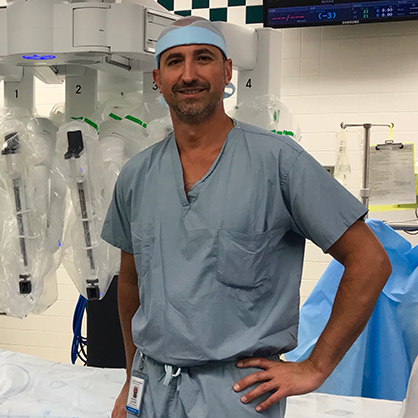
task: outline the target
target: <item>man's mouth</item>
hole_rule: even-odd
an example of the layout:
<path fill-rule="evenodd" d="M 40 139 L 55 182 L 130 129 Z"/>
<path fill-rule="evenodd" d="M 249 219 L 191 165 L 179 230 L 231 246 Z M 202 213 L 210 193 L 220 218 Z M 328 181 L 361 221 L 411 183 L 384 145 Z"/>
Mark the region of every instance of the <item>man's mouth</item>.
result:
<path fill-rule="evenodd" d="M 196 88 L 192 89 L 179 89 L 178 92 L 182 94 L 188 95 L 192 95 L 197 94 L 205 90 L 206 89 L 200 88 Z"/>

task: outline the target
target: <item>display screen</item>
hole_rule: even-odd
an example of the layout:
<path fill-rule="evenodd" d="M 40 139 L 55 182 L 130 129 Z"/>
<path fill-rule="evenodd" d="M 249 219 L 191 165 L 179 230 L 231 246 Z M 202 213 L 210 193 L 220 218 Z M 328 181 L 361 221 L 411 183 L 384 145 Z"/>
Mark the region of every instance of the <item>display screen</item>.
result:
<path fill-rule="evenodd" d="M 418 19 L 418 1 L 405 0 L 395 1 L 397 0 L 379 1 L 380 0 L 361 2 L 349 2 L 343 0 L 263 0 L 264 24 L 265 27 L 282 28 L 290 27 L 317 26 L 364 23 L 388 21 Z"/>

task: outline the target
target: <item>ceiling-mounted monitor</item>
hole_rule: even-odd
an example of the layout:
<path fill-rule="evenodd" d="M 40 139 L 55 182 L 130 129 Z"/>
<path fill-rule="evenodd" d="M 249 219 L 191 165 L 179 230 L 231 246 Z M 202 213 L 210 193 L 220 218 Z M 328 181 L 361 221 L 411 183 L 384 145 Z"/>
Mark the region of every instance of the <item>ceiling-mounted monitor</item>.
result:
<path fill-rule="evenodd" d="M 314 26 L 318 26 L 365 23 L 393 21 L 418 19 L 418 0 L 414 1 L 408 0 L 393 0 L 383 1 L 379 0 L 363 1 L 331 0 L 263 0 L 264 27 L 280 28 Z"/>

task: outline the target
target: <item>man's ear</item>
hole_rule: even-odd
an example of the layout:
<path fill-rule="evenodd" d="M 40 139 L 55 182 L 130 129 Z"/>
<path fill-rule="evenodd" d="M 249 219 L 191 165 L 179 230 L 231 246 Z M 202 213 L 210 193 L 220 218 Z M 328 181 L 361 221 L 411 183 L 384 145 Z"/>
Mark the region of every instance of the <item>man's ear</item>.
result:
<path fill-rule="evenodd" d="M 153 69 L 152 73 L 153 77 L 153 79 L 158 88 L 160 93 L 161 93 L 161 77 L 160 70 L 158 69 Z"/>
<path fill-rule="evenodd" d="M 224 64 L 225 78 L 225 85 L 228 85 L 230 82 L 232 78 L 232 61 L 231 59 L 227 59 Z"/>

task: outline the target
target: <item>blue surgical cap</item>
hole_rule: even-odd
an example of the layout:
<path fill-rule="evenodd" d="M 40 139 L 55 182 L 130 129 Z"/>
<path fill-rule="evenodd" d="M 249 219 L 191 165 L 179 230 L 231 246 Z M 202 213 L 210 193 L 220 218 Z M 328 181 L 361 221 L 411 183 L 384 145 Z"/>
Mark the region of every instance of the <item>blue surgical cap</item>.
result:
<path fill-rule="evenodd" d="M 159 68 L 160 57 L 161 53 L 171 48 L 176 46 L 196 44 L 203 44 L 212 45 L 219 48 L 227 59 L 227 53 L 226 42 L 220 30 L 210 21 L 200 17 L 194 16 L 189 16 L 176 21 L 162 31 L 159 37 L 156 45 L 155 56 L 157 67 Z"/>

